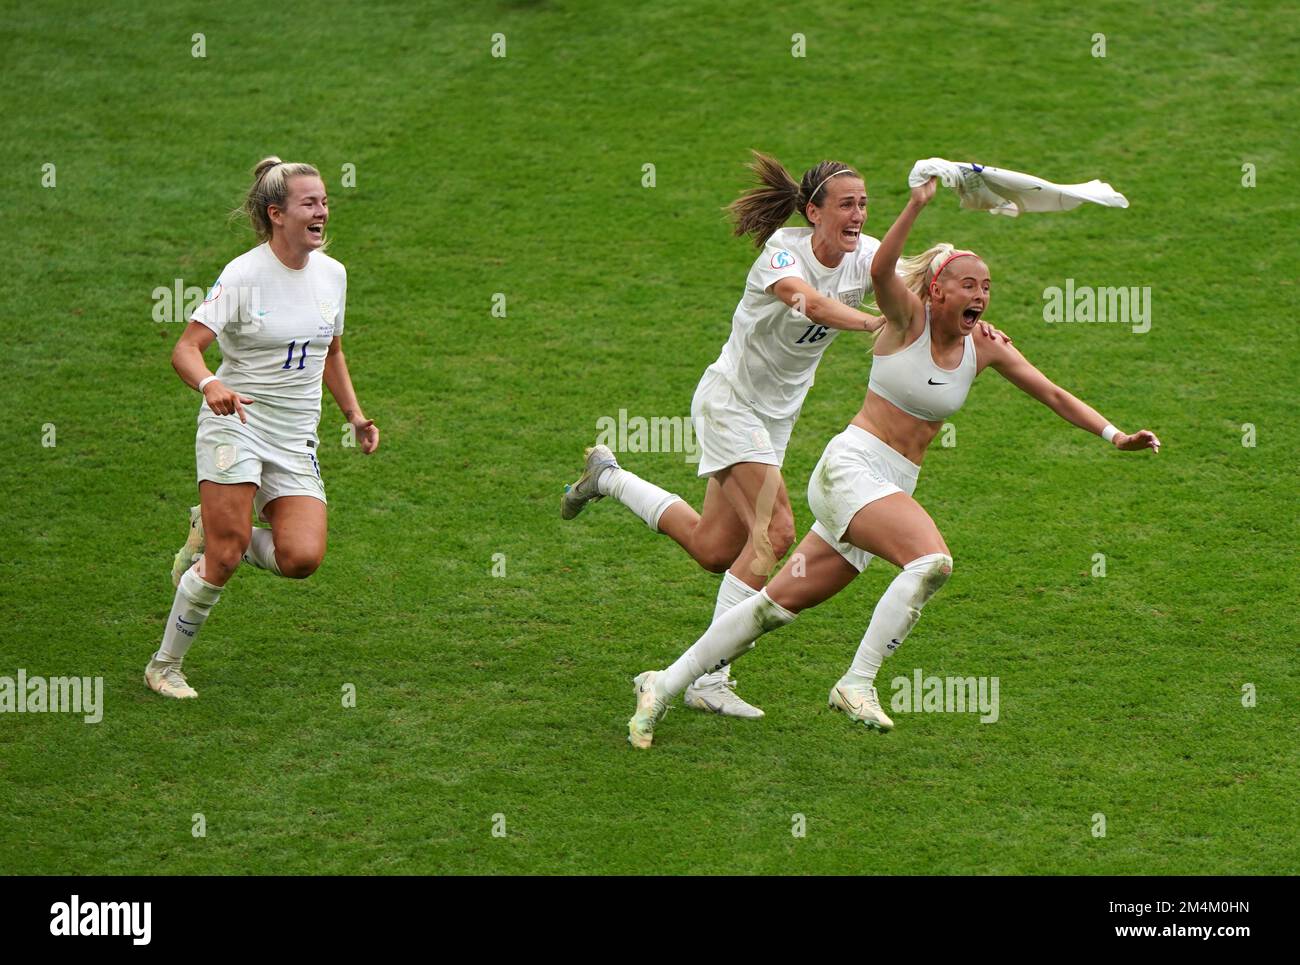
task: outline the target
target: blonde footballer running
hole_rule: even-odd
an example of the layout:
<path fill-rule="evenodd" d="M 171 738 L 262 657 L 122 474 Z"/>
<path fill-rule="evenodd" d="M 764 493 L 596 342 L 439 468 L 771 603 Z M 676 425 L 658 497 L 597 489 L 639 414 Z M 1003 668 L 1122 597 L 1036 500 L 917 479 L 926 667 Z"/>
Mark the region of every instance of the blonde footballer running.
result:
<path fill-rule="evenodd" d="M 758 636 L 792 622 L 797 614 L 830 598 L 851 583 L 876 555 L 902 568 L 878 602 L 852 664 L 830 691 L 829 705 L 873 729 L 890 730 L 894 724 L 882 710 L 873 682 L 883 660 L 903 643 L 930 598 L 945 584 L 953 570 L 952 554 L 932 518 L 912 496 L 926 450 L 945 421 L 961 407 L 977 374 L 989 367 L 1072 424 L 1100 436 L 1123 451 L 1159 450 L 1160 440 L 1149 430 L 1123 434 L 1092 408 L 1048 379 L 1011 345 L 999 339 L 976 339 L 973 333 L 990 300 L 990 271 L 978 254 L 941 244 L 897 266 L 910 227 L 936 190 L 934 179 L 912 190 L 909 203 L 884 238 L 870 266 L 876 297 L 888 323 L 875 342 L 866 400 L 845 430 L 830 441 L 810 479 L 807 499 L 817 522 L 797 547 L 802 573 L 793 572 L 788 562 L 764 589 L 715 620 L 706 633 L 666 670 L 641 673 L 636 679 L 637 709 L 628 723 L 631 745 L 647 749 L 670 700 L 699 675 L 726 666 L 753 647 Z"/>
<path fill-rule="evenodd" d="M 873 293 L 870 269 L 879 241 L 862 233 L 867 217 L 867 194 L 863 176 L 846 164 L 828 159 L 807 170 L 798 182 L 776 159 L 754 152 L 753 169 L 759 184 L 731 204 L 736 236 L 750 235 L 761 252 L 750 269 L 724 350 L 699 381 L 692 404 L 693 429 L 701 451 L 698 474 L 708 480 L 701 512 L 677 496 L 622 468 L 605 445 L 588 449 L 585 473 L 565 490 L 562 517 L 572 519 L 591 501 L 608 496 L 626 505 L 654 531 L 669 535 L 708 572 L 723 573 L 713 619 L 756 594 L 795 540 L 794 518 L 781 469 L 791 434 L 821 358 L 840 331 L 877 332 L 884 320 L 857 308 Z M 762 711 L 738 697 L 726 667 L 695 679 L 684 695 L 688 707 L 739 717 L 762 717 Z M 811 227 L 781 227 L 797 211 Z"/>
<path fill-rule="evenodd" d="M 325 187 L 316 168 L 269 157 L 258 163 L 244 207 L 262 243 L 227 265 L 188 325 L 173 351 L 172 364 L 183 381 L 203 395 L 195 443 L 200 504 L 190 510 L 190 536 L 173 561 L 172 579 L 177 591 L 161 644 L 145 670 L 146 685 L 170 698 L 196 698 L 182 671 L 183 659 L 240 560 L 289 578 L 304 579 L 320 566 L 326 547 L 326 499 L 317 456 L 322 380 L 328 387 L 354 430 L 363 454 L 376 451 L 380 432 L 359 407 L 342 349 L 346 280 L 345 267 L 322 251 L 329 212 Z M 223 360 L 215 375 L 206 366 L 204 352 L 217 339 Z M 254 512 L 271 528 L 253 527 L 250 521 Z"/>

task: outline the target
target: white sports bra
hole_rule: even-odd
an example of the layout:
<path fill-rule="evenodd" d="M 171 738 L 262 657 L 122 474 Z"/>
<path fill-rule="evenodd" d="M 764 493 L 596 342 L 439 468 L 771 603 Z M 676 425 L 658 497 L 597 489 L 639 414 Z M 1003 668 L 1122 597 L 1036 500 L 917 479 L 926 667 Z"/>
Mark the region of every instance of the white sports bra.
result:
<path fill-rule="evenodd" d="M 977 360 L 973 336 L 965 335 L 961 362 L 955 370 L 940 368 L 933 360 L 930 349 L 931 341 L 930 306 L 927 301 L 924 331 L 914 342 L 898 352 L 883 356 L 873 356 L 869 380 L 869 389 L 906 413 L 925 421 L 942 421 L 957 412 L 963 404 L 977 373 Z"/>

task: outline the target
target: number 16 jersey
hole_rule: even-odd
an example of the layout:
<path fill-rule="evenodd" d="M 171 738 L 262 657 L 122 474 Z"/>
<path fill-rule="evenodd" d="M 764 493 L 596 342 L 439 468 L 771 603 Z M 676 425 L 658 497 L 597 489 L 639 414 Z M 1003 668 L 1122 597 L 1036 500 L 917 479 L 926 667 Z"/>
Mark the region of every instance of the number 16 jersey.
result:
<path fill-rule="evenodd" d="M 244 407 L 250 427 L 272 438 L 296 439 L 315 437 L 320 416 L 322 376 L 326 354 L 332 338 L 343 331 L 347 272 L 342 264 L 319 250 L 310 252 L 306 266 L 297 270 L 286 267 L 265 243 L 235 258 L 226 266 L 191 319 L 216 333 L 223 360 L 216 374 L 225 386 L 257 401 Z M 205 400 L 200 409 L 199 418 L 215 417 Z"/>
<path fill-rule="evenodd" d="M 723 375 L 741 398 L 766 418 L 787 419 L 797 415 L 811 386 L 821 356 L 838 331 L 815 323 L 780 300 L 770 289 L 774 283 L 785 277 L 803 278 L 813 289 L 854 308 L 871 292 L 870 266 L 879 242 L 873 237 L 860 234 L 856 251 L 846 253 L 834 269 L 819 263 L 811 248 L 812 228 L 782 228 L 771 235 L 747 276 L 744 294 L 734 313 L 730 337 L 717 361 L 709 369 Z"/>

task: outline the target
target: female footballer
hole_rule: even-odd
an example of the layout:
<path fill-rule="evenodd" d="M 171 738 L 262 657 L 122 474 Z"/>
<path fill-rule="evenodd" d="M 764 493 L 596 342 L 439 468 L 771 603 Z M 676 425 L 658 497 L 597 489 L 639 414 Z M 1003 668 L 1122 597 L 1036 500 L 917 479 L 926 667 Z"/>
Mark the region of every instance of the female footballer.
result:
<path fill-rule="evenodd" d="M 876 332 L 884 320 L 856 308 L 871 291 L 870 264 L 880 242 L 861 233 L 867 217 L 867 196 L 863 176 L 844 163 L 826 160 L 806 171 L 799 182 L 774 158 L 755 152 L 752 168 L 760 183 L 730 205 L 736 236 L 750 235 L 761 252 L 748 273 L 743 296 L 733 315 L 731 334 L 718 359 L 706 369 L 692 400 L 692 422 L 701 453 L 697 474 L 708 479 L 701 513 L 677 496 L 620 467 L 608 446 L 588 448 L 585 472 L 562 496 L 562 518 L 573 519 L 589 502 L 610 496 L 627 506 L 653 530 L 667 534 L 707 571 L 723 574 L 713 619 L 755 594 L 795 540 L 793 513 L 780 470 L 791 433 L 823 353 L 840 331 Z M 726 666 L 715 673 L 701 676 L 685 692 L 688 707 L 739 717 L 762 717 L 762 711 L 737 697 Z M 797 210 L 811 227 L 781 227 Z"/>
<path fill-rule="evenodd" d="M 190 509 L 190 537 L 174 559 L 172 577 L 177 590 L 160 648 L 145 669 L 145 682 L 152 690 L 174 699 L 197 697 L 181 670 L 184 657 L 241 559 L 286 578 L 305 579 L 319 567 L 326 549 L 326 499 L 317 458 L 322 378 L 354 430 L 362 452 L 372 454 L 379 446 L 379 431 L 360 409 L 341 347 L 347 278 L 343 265 L 323 252 L 329 212 L 325 187 L 316 167 L 269 157 L 258 163 L 243 207 L 262 243 L 227 264 L 173 350 L 172 364 L 182 381 L 202 394 L 195 448 L 201 506 Z M 215 375 L 208 370 L 203 352 L 217 339 L 223 359 Z M 253 511 L 271 528 L 252 527 Z"/>
<path fill-rule="evenodd" d="M 883 659 L 904 641 L 927 601 L 949 579 L 954 561 L 931 516 L 912 497 L 925 451 L 946 420 L 960 408 L 977 373 L 988 367 L 1074 425 L 1096 434 L 1123 451 L 1159 450 L 1160 442 L 1149 429 L 1130 435 L 1120 432 L 1089 406 L 1050 381 L 1008 343 L 1000 339 L 975 339 L 972 334 L 990 300 L 989 268 L 977 254 L 940 244 L 896 267 L 911 225 L 935 193 L 935 179 L 912 190 L 910 200 L 877 249 L 869 272 L 886 324 L 874 344 L 868 388 L 863 406 L 844 431 L 830 441 L 810 479 L 807 499 L 817 521 L 798 547 L 803 573 L 796 575 L 788 562 L 766 587 L 716 620 L 700 639 L 666 670 L 642 672 L 636 679 L 637 709 L 629 724 L 629 742 L 646 749 L 670 700 L 701 674 L 728 666 L 764 633 L 790 623 L 799 612 L 819 604 L 842 590 L 878 555 L 903 569 L 881 596 L 850 668 L 830 690 L 829 705 L 874 729 L 887 730 L 894 726 L 880 705 L 873 681 Z"/>

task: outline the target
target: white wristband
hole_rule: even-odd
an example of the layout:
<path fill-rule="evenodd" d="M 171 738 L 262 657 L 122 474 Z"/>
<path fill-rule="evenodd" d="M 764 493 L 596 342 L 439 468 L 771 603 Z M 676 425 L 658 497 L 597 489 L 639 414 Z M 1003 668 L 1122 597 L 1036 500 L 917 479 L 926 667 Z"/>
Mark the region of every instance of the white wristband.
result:
<path fill-rule="evenodd" d="M 197 390 L 202 394 L 205 387 L 211 382 L 216 381 L 218 377 L 215 375 L 209 375 L 203 379 L 198 383 Z"/>
<path fill-rule="evenodd" d="M 1119 434 L 1119 430 L 1112 424 L 1107 424 L 1101 433 L 1101 437 L 1107 442 L 1113 444 L 1114 437 Z"/>

